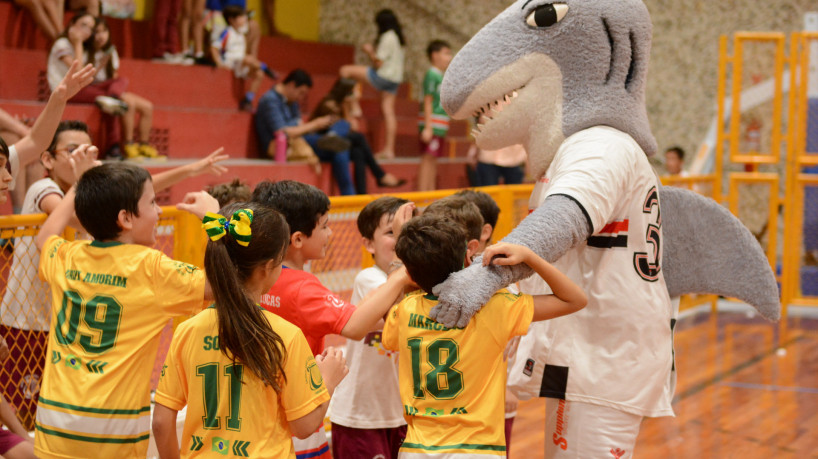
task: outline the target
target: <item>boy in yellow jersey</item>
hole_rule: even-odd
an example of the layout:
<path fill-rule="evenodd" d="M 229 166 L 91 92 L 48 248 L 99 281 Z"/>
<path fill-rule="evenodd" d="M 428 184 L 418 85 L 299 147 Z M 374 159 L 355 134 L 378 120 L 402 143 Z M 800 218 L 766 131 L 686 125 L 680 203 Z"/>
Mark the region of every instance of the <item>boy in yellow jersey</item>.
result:
<path fill-rule="evenodd" d="M 51 285 L 53 304 L 47 350 L 47 359 L 36 416 L 35 454 L 39 457 L 145 457 L 150 429 L 150 378 L 157 350 L 159 335 L 169 318 L 196 313 L 202 307 L 206 285 L 204 273 L 193 266 L 176 261 L 149 247 L 155 243 L 155 226 L 161 212 L 156 203 L 152 181 L 147 171 L 134 165 L 115 162 L 88 169 L 47 219 L 35 241 L 41 251 L 39 276 Z M 79 222 L 96 240 L 69 242 L 59 237 L 75 210 Z M 83 170 L 92 164 L 87 146 L 81 146 L 72 153 L 71 161 Z M 218 210 L 217 203 L 205 193 L 200 193 L 194 203 Z"/>
<path fill-rule="evenodd" d="M 554 295 L 513 295 L 504 289 L 496 293 L 464 329 L 450 329 L 429 318 L 429 312 L 438 302 L 429 292 L 453 273 L 468 265 L 466 228 L 448 216 L 428 214 L 411 220 L 403 226 L 396 245 L 397 255 L 404 263 L 411 279 L 424 290 L 409 295 L 388 314 L 383 333 L 383 344 L 387 349 L 399 351 L 399 380 L 401 397 L 408 426 L 407 437 L 400 450 L 400 457 L 404 459 L 438 457 L 458 459 L 483 455 L 505 457 L 504 424 L 504 400 L 506 373 L 503 351 L 511 338 L 526 333 L 531 320 L 545 320 L 576 312 L 584 307 L 587 299 L 579 287 L 545 261 L 525 247 L 502 243 L 491 246 L 484 253 L 483 264 L 503 265 L 527 264 L 551 286 Z"/>

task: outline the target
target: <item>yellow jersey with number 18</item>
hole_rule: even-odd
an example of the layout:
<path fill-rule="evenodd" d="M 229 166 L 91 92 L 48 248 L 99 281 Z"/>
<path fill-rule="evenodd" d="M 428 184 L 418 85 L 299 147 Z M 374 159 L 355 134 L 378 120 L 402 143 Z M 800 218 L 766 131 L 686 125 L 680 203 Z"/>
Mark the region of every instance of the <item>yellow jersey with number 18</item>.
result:
<path fill-rule="evenodd" d="M 150 381 L 161 332 L 171 317 L 193 314 L 202 308 L 205 283 L 204 272 L 193 266 L 173 260 L 159 251 L 140 245 L 83 241 L 70 242 L 55 236 L 48 239 L 42 250 L 39 271 L 40 277 L 50 284 L 53 300 L 45 368 L 36 417 L 35 454 L 40 457 L 146 457 L 150 428 Z"/>
<path fill-rule="evenodd" d="M 506 374 L 506 363 L 503 358 L 504 349 L 511 338 L 525 334 L 533 317 L 533 298 L 527 295 L 515 295 L 501 289 L 474 317 L 464 329 L 448 328 L 429 318 L 429 312 L 438 303 L 436 298 L 419 292 L 408 296 L 390 311 L 383 329 L 382 343 L 387 349 L 399 352 L 399 387 L 408 426 L 407 436 L 399 451 L 416 455 L 490 455 L 504 457 L 506 453 L 504 434 L 504 405 Z"/>
<path fill-rule="evenodd" d="M 267 311 L 262 311 L 273 330 L 282 338 L 286 355 L 283 367 L 286 381 L 281 377 L 282 389 L 280 393 L 265 384 L 242 363 L 228 358 L 220 347 L 217 308 L 211 307 L 181 324 L 175 332 L 155 397 L 156 403 L 177 411 L 188 405 L 181 442 L 181 457 L 212 457 L 216 454 L 257 458 L 296 458 L 288 422 L 310 413 L 330 398 L 306 338 L 298 327 Z"/>

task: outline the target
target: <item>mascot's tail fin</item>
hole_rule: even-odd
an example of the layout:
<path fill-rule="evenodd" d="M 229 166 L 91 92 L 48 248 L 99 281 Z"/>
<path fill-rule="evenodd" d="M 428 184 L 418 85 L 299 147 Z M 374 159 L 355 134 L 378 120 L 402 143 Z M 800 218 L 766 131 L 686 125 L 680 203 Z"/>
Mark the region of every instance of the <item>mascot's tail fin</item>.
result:
<path fill-rule="evenodd" d="M 709 293 L 738 298 L 752 305 L 768 320 L 779 320 L 781 308 L 777 283 L 768 261 L 756 239 L 742 223 L 726 209 L 712 200 L 688 190 L 670 187 L 662 187 L 660 193 L 661 208 L 663 223 L 663 272 L 670 295 L 675 296 L 688 293 Z"/>

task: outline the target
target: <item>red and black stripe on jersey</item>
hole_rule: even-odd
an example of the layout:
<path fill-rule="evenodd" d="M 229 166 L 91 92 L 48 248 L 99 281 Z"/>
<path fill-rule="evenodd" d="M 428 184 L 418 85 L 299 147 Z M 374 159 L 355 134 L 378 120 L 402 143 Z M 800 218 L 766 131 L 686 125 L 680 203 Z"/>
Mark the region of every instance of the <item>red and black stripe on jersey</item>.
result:
<path fill-rule="evenodd" d="M 599 233 L 588 238 L 587 245 L 591 247 L 607 249 L 617 247 L 626 248 L 628 244 L 628 234 L 629 219 L 622 220 L 609 223 L 602 228 Z"/>

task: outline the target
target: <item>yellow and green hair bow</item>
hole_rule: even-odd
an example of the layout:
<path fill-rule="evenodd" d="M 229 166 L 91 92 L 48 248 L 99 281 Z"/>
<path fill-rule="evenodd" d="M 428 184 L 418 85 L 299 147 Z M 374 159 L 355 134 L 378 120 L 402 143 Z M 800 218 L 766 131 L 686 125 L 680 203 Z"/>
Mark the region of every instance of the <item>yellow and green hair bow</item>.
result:
<path fill-rule="evenodd" d="M 233 213 L 229 222 L 225 216 L 209 212 L 206 213 L 203 219 L 203 227 L 211 241 L 217 241 L 229 232 L 239 245 L 246 247 L 249 245 L 251 238 L 251 225 L 253 218 L 253 211 L 250 209 L 241 209 Z"/>

